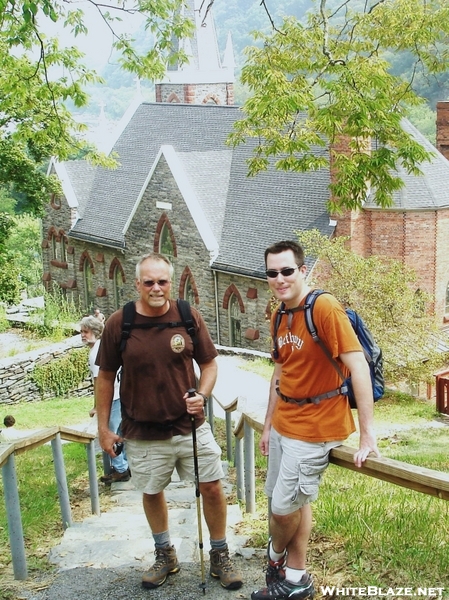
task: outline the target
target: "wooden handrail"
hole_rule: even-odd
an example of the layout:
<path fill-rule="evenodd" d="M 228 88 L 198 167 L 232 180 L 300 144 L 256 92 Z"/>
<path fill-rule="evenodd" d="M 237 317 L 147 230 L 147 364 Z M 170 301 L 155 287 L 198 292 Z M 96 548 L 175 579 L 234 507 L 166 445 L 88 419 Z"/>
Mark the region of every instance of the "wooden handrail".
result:
<path fill-rule="evenodd" d="M 400 461 L 384 457 L 369 456 L 361 467 L 356 467 L 353 458 L 358 449 L 342 445 L 330 451 L 330 462 L 337 465 L 396 485 L 440 498 L 449 501 L 449 474 L 444 472 L 413 465 Z M 254 458 L 245 456 L 236 461 L 237 473 L 237 481 L 242 482 L 238 487 L 238 497 L 243 498 L 239 494 L 244 488 L 246 501 L 247 512 L 253 512 L 247 509 L 255 506 L 255 490 L 252 482 L 245 481 L 244 473 L 249 473 L 248 463 L 253 462 Z M 245 431 L 253 430 L 261 433 L 263 429 L 264 415 L 260 413 L 242 413 L 234 430 L 239 452 L 242 453 L 240 442 L 245 435 Z"/>
<path fill-rule="evenodd" d="M 64 426 L 55 426 L 36 431 L 27 436 L 6 442 L 0 442 L 0 465 L 2 472 L 4 492 L 13 567 L 15 579 L 27 579 L 27 568 L 21 516 L 19 492 L 16 474 L 15 461 L 15 456 L 34 449 L 44 444 L 51 443 L 57 485 L 62 517 L 63 527 L 71 526 L 71 510 L 61 440 L 82 443 L 87 445 L 87 463 L 89 474 L 89 478 L 92 512 L 99 516 L 100 512 L 98 486 L 96 475 L 95 450 L 95 434 L 91 433 L 78 431 Z"/>
<path fill-rule="evenodd" d="M 88 432 L 83 432 L 63 426 L 53 426 L 36 431 L 27 436 L 21 437 L 9 442 L 0 442 L 0 468 L 4 465 L 10 455 L 14 453 L 18 455 L 47 443 L 56 438 L 59 433 L 62 440 L 87 444 L 96 438 L 96 434 Z"/>
<path fill-rule="evenodd" d="M 354 466 L 353 457 L 357 449 L 344 445 L 331 449 L 330 458 L 330 462 L 348 469 L 410 489 L 440 498 L 445 500 L 449 500 L 449 474 L 431 469 L 414 465 L 385 457 L 368 457 L 361 468 Z"/>

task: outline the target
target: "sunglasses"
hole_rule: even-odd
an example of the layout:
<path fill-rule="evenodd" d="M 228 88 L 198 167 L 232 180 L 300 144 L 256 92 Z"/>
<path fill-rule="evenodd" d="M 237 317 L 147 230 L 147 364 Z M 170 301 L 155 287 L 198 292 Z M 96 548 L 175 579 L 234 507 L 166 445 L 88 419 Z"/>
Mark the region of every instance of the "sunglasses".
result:
<path fill-rule="evenodd" d="M 164 287 L 171 283 L 171 281 L 166 279 L 162 279 L 157 281 L 149 280 L 142 280 L 141 282 L 144 287 L 148 288 L 152 288 L 156 284 L 160 287 Z"/>
<path fill-rule="evenodd" d="M 287 267 L 282 269 L 278 271 L 279 270 L 270 269 L 266 270 L 266 276 L 269 278 L 276 278 L 280 274 L 284 277 L 292 276 L 295 270 L 301 268 L 298 266 L 295 267 Z"/>

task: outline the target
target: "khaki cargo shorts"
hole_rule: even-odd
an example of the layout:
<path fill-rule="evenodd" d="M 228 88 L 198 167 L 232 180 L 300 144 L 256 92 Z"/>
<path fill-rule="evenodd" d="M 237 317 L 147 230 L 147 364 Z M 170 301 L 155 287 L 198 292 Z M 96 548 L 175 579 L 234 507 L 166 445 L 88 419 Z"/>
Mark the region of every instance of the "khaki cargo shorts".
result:
<path fill-rule="evenodd" d="M 322 475 L 329 464 L 329 453 L 331 449 L 341 445 L 342 441 L 334 441 L 319 443 L 312 443 L 281 436 L 275 429 L 271 427 L 269 446 L 268 470 L 265 488 L 265 492 L 271 500 L 271 511 L 278 515 L 287 515 L 293 513 L 303 506 L 317 499 Z"/>
<path fill-rule="evenodd" d="M 136 488 L 147 494 L 158 494 L 170 483 L 172 474 L 175 468 L 181 480 L 195 480 L 194 471 L 192 433 L 183 436 L 178 435 L 166 440 L 147 441 L 143 440 L 126 440 L 126 453 L 132 476 L 132 481 Z M 196 431 L 198 454 L 199 483 L 215 481 L 224 477 L 221 461 L 221 450 L 212 434 L 209 423 L 204 422 Z"/>

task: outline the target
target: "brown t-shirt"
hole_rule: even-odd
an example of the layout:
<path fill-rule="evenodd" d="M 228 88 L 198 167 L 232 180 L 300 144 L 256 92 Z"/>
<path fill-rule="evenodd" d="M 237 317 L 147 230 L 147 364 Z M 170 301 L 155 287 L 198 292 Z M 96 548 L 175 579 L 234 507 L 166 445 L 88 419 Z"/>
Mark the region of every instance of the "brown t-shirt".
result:
<path fill-rule="evenodd" d="M 153 327 L 147 329 L 132 328 L 124 350 L 120 354 L 123 309 L 116 310 L 106 322 L 96 362 L 102 370 L 116 372 L 122 364 L 120 395 L 122 406 L 122 436 L 131 439 L 167 439 L 174 435 L 185 435 L 191 431 L 191 423 L 183 397 L 188 389 L 196 387 L 195 373 L 193 360 L 199 365 L 208 363 L 218 355 L 202 317 L 193 307 L 192 315 L 195 325 L 198 342 L 195 346 L 184 325 L 160 329 Z M 176 322 L 182 322 L 175 301 L 170 301 L 170 310 L 161 317 L 148 317 L 135 313 L 134 324 Z M 197 417 L 197 427 L 204 422 L 204 417 Z"/>

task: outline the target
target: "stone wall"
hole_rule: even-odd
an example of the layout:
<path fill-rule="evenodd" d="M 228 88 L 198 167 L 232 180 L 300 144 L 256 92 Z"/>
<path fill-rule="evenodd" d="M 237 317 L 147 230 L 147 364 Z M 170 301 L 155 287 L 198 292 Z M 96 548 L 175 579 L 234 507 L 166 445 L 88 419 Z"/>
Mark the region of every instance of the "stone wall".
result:
<path fill-rule="evenodd" d="M 30 379 L 30 375 L 36 366 L 40 366 L 60 357 L 74 348 L 83 347 L 80 336 L 78 335 L 62 342 L 53 344 L 47 347 L 19 354 L 0 360 L 0 405 L 9 405 L 21 402 L 28 402 L 41 400 L 41 396 L 37 387 Z M 77 397 L 93 395 L 93 387 L 89 377 L 76 391 L 71 392 L 71 396 Z M 54 397 L 53 393 L 49 392 L 44 398 Z"/>

